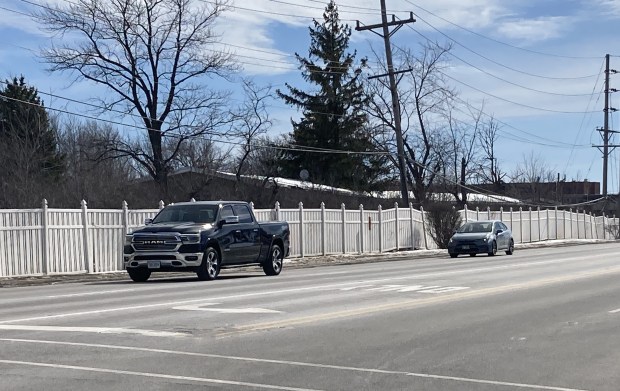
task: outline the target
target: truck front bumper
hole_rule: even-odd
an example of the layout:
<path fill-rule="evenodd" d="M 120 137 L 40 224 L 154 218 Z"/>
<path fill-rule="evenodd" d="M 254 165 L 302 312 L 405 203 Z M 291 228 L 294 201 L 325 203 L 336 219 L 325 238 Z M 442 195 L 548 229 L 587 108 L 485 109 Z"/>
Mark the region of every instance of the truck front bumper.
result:
<path fill-rule="evenodd" d="M 124 254 L 124 268 L 141 268 L 141 267 L 153 269 L 172 269 L 195 268 L 201 265 L 202 261 L 203 253 L 182 253 L 160 252 L 136 252 L 131 254 Z"/>

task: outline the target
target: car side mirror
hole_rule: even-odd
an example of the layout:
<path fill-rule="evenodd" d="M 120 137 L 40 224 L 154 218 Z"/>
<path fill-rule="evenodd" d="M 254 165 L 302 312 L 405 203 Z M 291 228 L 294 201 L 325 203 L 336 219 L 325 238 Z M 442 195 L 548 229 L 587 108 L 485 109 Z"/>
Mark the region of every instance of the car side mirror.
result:
<path fill-rule="evenodd" d="M 239 223 L 239 217 L 237 216 L 228 216 L 218 222 L 220 227 L 226 224 L 235 224 Z"/>
<path fill-rule="evenodd" d="M 502 229 L 498 229 L 496 232 L 496 235 L 498 235 L 504 232 L 503 231 Z"/>
<path fill-rule="evenodd" d="M 144 220 L 144 224 L 147 225 L 148 225 L 152 224 L 153 220 L 153 219 L 148 218 Z"/>

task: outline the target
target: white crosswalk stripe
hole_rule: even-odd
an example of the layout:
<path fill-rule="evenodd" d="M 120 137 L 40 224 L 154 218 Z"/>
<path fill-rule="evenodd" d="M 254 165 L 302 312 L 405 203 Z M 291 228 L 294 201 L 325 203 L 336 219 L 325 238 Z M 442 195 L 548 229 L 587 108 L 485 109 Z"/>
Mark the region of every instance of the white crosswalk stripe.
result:
<path fill-rule="evenodd" d="M 457 286 L 448 286 L 426 285 L 413 285 L 409 286 L 405 285 L 375 285 L 363 284 L 365 285 L 351 286 L 353 287 L 340 288 L 341 291 L 352 291 L 383 292 L 388 292 L 407 293 L 412 292 L 419 293 L 436 294 L 452 292 L 469 289 L 469 287 Z"/>

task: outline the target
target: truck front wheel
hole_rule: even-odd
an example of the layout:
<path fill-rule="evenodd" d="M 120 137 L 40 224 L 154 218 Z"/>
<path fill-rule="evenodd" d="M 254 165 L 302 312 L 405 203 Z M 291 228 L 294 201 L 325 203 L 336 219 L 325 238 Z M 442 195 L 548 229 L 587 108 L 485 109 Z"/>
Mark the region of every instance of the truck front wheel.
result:
<path fill-rule="evenodd" d="M 145 268 L 127 268 L 128 275 L 129 275 L 131 279 L 135 282 L 146 282 L 149 278 L 151 274 L 150 270 L 149 270 Z"/>
<path fill-rule="evenodd" d="M 283 262 L 284 254 L 281 246 L 277 244 L 273 244 L 270 251 L 270 257 L 263 265 L 263 269 L 266 275 L 270 276 L 274 276 L 279 275 L 281 271 L 283 266 Z"/>
<path fill-rule="evenodd" d="M 218 251 L 212 247 L 208 247 L 205 251 L 203 257 L 202 263 L 199 267 L 196 273 L 197 273 L 198 279 L 202 281 L 215 279 L 218 275 L 220 270 L 220 257 Z"/>

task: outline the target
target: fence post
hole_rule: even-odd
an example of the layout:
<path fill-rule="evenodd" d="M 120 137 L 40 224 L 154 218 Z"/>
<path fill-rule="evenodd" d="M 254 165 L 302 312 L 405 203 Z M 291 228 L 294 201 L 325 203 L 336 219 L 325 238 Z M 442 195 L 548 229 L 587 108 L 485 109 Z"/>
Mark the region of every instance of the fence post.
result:
<path fill-rule="evenodd" d="M 556 206 L 554 207 L 555 225 L 555 238 L 557 241 L 558 237 L 558 232 L 559 228 L 558 221 L 558 207 Z"/>
<path fill-rule="evenodd" d="M 465 219 L 464 217 L 465 222 L 468 222 L 468 207 L 466 203 L 464 206 L 464 211 Z"/>
<path fill-rule="evenodd" d="M 280 204 L 277 200 L 275 203 L 275 220 L 277 221 L 281 221 Z"/>
<path fill-rule="evenodd" d="M 396 251 L 399 251 L 399 210 L 398 203 L 396 202 L 394 203 L 395 213 L 395 238 L 396 242 L 395 245 Z"/>
<path fill-rule="evenodd" d="M 584 208 L 583 213 L 583 223 L 584 235 L 584 239 L 587 239 L 587 233 L 586 216 L 586 212 Z"/>
<path fill-rule="evenodd" d="M 254 211 L 255 206 L 253 202 L 253 201 L 250 201 L 249 204 L 250 208 L 252 211 L 253 213 Z M 196 202 L 195 199 L 193 199 L 193 197 L 191 202 Z"/>
<path fill-rule="evenodd" d="M 129 214 L 128 205 L 126 201 L 122 201 L 122 212 L 123 218 L 122 225 L 123 223 L 124 234 L 128 234 L 129 232 Z"/>
<path fill-rule="evenodd" d="M 190 202 L 194 203 L 196 202 L 195 198 L 192 197 L 190 200 Z M 250 202 L 251 207 L 253 208 L 253 202 Z"/>
<path fill-rule="evenodd" d="M 304 222 L 303 224 L 304 219 L 304 215 L 303 202 L 299 202 L 299 235 L 300 251 L 300 255 L 302 259 L 304 256 Z"/>
<path fill-rule="evenodd" d="M 520 230 L 520 242 L 523 243 L 524 243 L 523 236 L 523 223 L 522 210 L 523 212 L 521 205 L 519 208 L 519 212 Z"/>
<path fill-rule="evenodd" d="M 594 225 L 592 217 L 592 213 L 590 210 L 589 214 L 590 230 L 591 235 L 591 239 L 595 239 L 594 235 L 595 229 L 594 230 Z"/>
<path fill-rule="evenodd" d="M 513 230 L 513 207 L 511 206 L 509 210 L 510 214 L 510 229 Z"/>
<path fill-rule="evenodd" d="M 426 228 L 425 219 L 425 215 L 424 211 L 423 206 L 420 206 L 420 208 L 422 219 L 423 234 L 424 240 L 425 249 L 428 250 L 428 246 Z"/>
<path fill-rule="evenodd" d="M 342 226 L 342 253 L 345 254 L 346 252 L 346 208 L 344 203 L 342 203 L 341 206 Z"/>
<path fill-rule="evenodd" d="M 538 206 L 537 209 L 537 216 L 538 234 L 538 240 L 540 243 L 541 239 L 541 221 L 540 210 L 540 206 Z"/>
<path fill-rule="evenodd" d="M 323 256 L 327 255 L 326 254 L 326 225 L 325 210 L 325 206 L 324 202 L 321 202 L 320 206 L 321 212 L 321 251 Z"/>
<path fill-rule="evenodd" d="M 415 250 L 415 233 L 414 214 L 413 203 L 411 202 L 409 203 L 410 219 L 411 241 L 411 250 Z"/>
<path fill-rule="evenodd" d="M 364 211 L 363 204 L 359 204 L 360 218 L 360 231 L 359 236 L 360 254 L 363 254 L 364 250 Z"/>
<path fill-rule="evenodd" d="M 532 240 L 532 207 L 529 207 L 528 211 L 529 229 L 529 241 L 531 244 Z"/>
<path fill-rule="evenodd" d="M 549 221 L 550 219 L 549 214 L 549 210 L 550 209 L 546 208 L 546 240 L 549 240 L 550 238 L 550 231 L 549 233 L 550 226 Z"/>
<path fill-rule="evenodd" d="M 487 206 L 487 220 L 491 220 L 491 215 L 490 206 Z"/>
<path fill-rule="evenodd" d="M 606 218 L 605 213 L 602 213 L 602 217 L 603 235 L 603 239 L 605 240 L 607 239 L 606 230 Z"/>
<path fill-rule="evenodd" d="M 379 232 L 379 252 L 382 253 L 383 251 L 383 232 L 382 215 L 383 215 L 382 211 L 382 207 L 380 204 L 378 207 L 378 212 Z"/>
<path fill-rule="evenodd" d="M 83 199 L 81 202 L 82 217 L 83 233 L 83 248 L 84 260 L 86 268 L 88 274 L 93 274 L 93 265 L 90 258 L 90 251 L 88 229 L 89 229 L 88 218 L 87 202 Z"/>
<path fill-rule="evenodd" d="M 158 206 L 159 210 L 163 209 L 165 206 L 164 202 L 162 201 L 164 200 L 160 200 Z"/>
<path fill-rule="evenodd" d="M 479 221 L 479 208 L 477 205 L 476 210 L 476 220 Z"/>
<path fill-rule="evenodd" d="M 572 208 L 569 208 L 569 225 L 570 239 L 573 239 L 573 232 L 572 215 Z"/>
<path fill-rule="evenodd" d="M 48 207 L 48 203 L 46 199 L 43 199 L 42 204 L 42 214 L 41 219 L 43 228 L 41 237 L 42 251 L 42 259 L 41 270 L 43 275 L 47 275 L 49 271 L 49 224 Z"/>
<path fill-rule="evenodd" d="M 504 222 L 503 221 L 503 207 L 504 206 L 500 207 L 500 221 Z"/>

